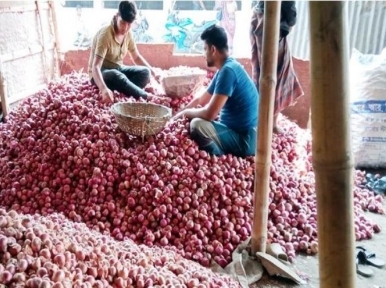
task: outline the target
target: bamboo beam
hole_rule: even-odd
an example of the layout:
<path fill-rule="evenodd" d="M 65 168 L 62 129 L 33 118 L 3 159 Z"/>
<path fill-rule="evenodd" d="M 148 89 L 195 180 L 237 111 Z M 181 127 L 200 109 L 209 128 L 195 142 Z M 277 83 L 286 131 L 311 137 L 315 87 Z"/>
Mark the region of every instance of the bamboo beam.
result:
<path fill-rule="evenodd" d="M 268 205 L 269 181 L 271 161 L 273 118 L 274 101 L 277 77 L 278 46 L 279 40 L 279 25 L 281 1 L 265 1 L 262 58 L 262 62 L 260 82 L 260 98 L 257 142 L 255 158 L 256 166 L 254 185 L 254 213 L 251 242 L 251 246 L 253 255 L 257 252 L 265 252 L 267 239 Z"/>
<path fill-rule="evenodd" d="M 45 82 L 48 83 L 49 79 L 49 78 L 47 75 L 48 71 L 47 62 L 47 39 L 44 31 L 43 22 L 43 17 L 42 13 L 43 13 L 41 0 L 36 0 L 38 1 L 35 1 L 37 8 L 39 19 L 41 31 L 42 38 L 42 42 L 43 52 L 42 56 L 44 71 L 45 78 Z"/>
<path fill-rule="evenodd" d="M 348 56 L 349 52 L 345 16 L 346 3 L 342 1 L 312 1 L 308 4 L 310 8 L 311 48 L 311 91 L 313 164 L 316 181 L 319 252 L 319 270 L 321 283 L 320 288 L 356 287 L 356 274 L 354 258 L 354 244 L 353 197 L 352 189 L 353 175 L 353 159 L 351 149 L 351 140 L 349 126 L 349 96 L 348 73 Z"/>
<path fill-rule="evenodd" d="M 5 7 L 0 7 L 0 13 L 6 13 L 25 12 L 31 12 L 36 11 L 36 4 L 32 4 L 28 5 Z M 48 10 L 49 8 L 48 4 L 46 3 L 45 3 L 40 6 L 42 6 L 41 9 L 44 10 Z"/>
<path fill-rule="evenodd" d="M 50 13 L 52 20 L 52 28 L 55 44 L 54 60 L 55 66 L 55 74 L 58 78 L 59 77 L 61 76 L 60 67 L 59 63 L 62 55 L 62 49 L 60 40 L 60 36 L 58 23 L 57 18 L 57 11 L 56 6 L 58 1 L 49 1 L 49 4 L 51 9 L 51 13 Z"/>
<path fill-rule="evenodd" d="M 15 93 L 12 97 L 8 97 L 7 88 L 7 84 L 4 78 L 0 75 L 0 96 L 3 114 L 3 117 L 7 116 L 10 112 L 10 105 L 29 97 L 35 94 L 43 89 L 47 88 L 47 84 L 43 84 L 36 86 L 32 89 L 16 94 Z"/>
<path fill-rule="evenodd" d="M 8 103 L 9 105 L 17 102 L 24 99 L 29 97 L 46 88 L 47 88 L 47 84 L 42 84 L 35 86 L 28 90 L 20 92 L 21 93 L 14 94 L 10 97 L 8 99 Z"/>
<path fill-rule="evenodd" d="M 9 53 L 0 55 L 0 59 L 2 63 L 8 62 L 35 55 L 43 52 L 43 47 L 40 45 L 35 45 L 28 48 L 21 50 L 16 51 Z M 53 50 L 54 46 L 52 44 L 47 47 L 47 51 Z"/>

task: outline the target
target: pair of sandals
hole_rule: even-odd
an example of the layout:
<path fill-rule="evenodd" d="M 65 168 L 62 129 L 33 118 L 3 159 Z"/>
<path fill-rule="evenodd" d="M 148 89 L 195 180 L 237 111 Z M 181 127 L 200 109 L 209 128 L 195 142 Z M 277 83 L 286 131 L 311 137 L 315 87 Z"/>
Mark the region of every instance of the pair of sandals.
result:
<path fill-rule="evenodd" d="M 376 257 L 376 254 L 368 250 L 361 246 L 357 246 L 356 249 L 356 270 L 358 274 L 363 276 L 365 277 L 369 277 L 373 276 L 374 272 L 369 266 L 372 266 L 378 268 L 383 268 L 385 265 L 385 261 Z"/>

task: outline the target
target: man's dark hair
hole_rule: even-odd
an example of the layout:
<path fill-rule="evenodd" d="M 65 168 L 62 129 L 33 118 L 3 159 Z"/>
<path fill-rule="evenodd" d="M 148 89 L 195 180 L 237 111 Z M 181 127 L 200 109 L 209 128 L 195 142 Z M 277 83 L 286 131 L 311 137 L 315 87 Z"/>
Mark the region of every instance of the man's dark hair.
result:
<path fill-rule="evenodd" d="M 208 46 L 214 46 L 220 51 L 227 51 L 228 49 L 227 39 L 227 35 L 224 28 L 221 27 L 215 24 L 205 29 L 201 35 L 201 41 L 205 41 Z"/>
<path fill-rule="evenodd" d="M 118 12 L 123 21 L 130 23 L 134 22 L 135 19 L 137 14 L 137 9 L 136 5 L 134 1 L 121 1 L 119 5 Z"/>

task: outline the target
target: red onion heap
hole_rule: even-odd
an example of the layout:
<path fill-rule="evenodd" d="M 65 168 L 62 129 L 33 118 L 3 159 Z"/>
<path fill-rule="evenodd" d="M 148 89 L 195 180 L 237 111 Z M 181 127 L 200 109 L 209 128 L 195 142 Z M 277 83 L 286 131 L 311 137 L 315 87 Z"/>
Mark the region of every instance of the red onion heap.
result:
<path fill-rule="evenodd" d="M 48 287 L 57 288 L 72 287 L 76 288 L 87 287 L 141 288 L 148 287 L 240 287 L 237 283 L 228 277 L 216 274 L 196 263 L 185 259 L 175 252 L 158 247 L 150 248 L 144 245 L 136 245 L 131 239 L 123 242 L 89 229 L 84 223 L 75 223 L 67 219 L 61 214 L 54 213 L 46 217 L 37 215 L 21 215 L 12 210 L 7 213 L 4 209 L 0 209 L 0 224 L 1 229 L 0 238 L 0 283 L 10 287 L 20 287 L 33 288 Z"/>
<path fill-rule="evenodd" d="M 87 75 L 75 73 L 64 76 L 36 95 L 27 99 L 8 116 L 7 123 L 0 125 L 0 205 L 7 209 L 13 209 L 19 213 L 49 215 L 55 213 L 62 213 L 74 222 L 83 222 L 90 228 L 119 240 L 130 239 L 139 245 L 166 247 L 207 267 L 212 259 L 224 267 L 231 259 L 231 252 L 251 234 L 254 167 L 254 157 L 243 159 L 229 155 L 217 157 L 198 150 L 197 145 L 188 136 L 189 124 L 185 119 L 169 124 L 162 132 L 142 143 L 140 139 L 121 133 L 107 104 L 101 104 L 97 89 L 90 84 Z M 270 241 L 280 243 L 293 261 L 296 251 L 317 253 L 316 208 L 314 174 L 312 170 L 310 134 L 284 118 L 281 123 L 286 133 L 274 136 L 272 146 L 273 150 L 270 180 L 268 236 Z M 372 238 L 373 232 L 379 232 L 380 227 L 365 217 L 363 210 L 383 213 L 382 198 L 361 187 L 365 172 L 356 171 L 354 192 L 355 216 L 355 231 L 357 240 Z M 158 102 L 177 110 L 188 102 L 192 96 L 184 98 Z M 118 94 L 115 101 L 128 100 Z"/>

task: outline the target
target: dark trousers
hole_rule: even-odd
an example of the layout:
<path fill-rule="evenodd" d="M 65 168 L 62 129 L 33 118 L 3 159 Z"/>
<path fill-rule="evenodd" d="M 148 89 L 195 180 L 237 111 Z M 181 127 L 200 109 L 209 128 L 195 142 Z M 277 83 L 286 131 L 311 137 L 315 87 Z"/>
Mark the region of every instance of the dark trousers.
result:
<path fill-rule="evenodd" d="M 114 69 L 101 69 L 103 79 L 107 87 L 111 90 L 115 90 L 119 92 L 124 94 L 129 97 L 132 96 L 137 99 L 141 97 L 146 99 L 147 93 L 142 89 L 150 82 L 150 71 L 147 67 L 143 66 L 121 66 L 120 68 Z M 95 83 L 92 78 L 92 83 L 96 84 Z"/>
<path fill-rule="evenodd" d="M 201 149 L 206 151 L 212 155 L 218 155 L 231 154 L 240 157 L 245 157 L 255 155 L 256 143 L 256 138 L 257 128 L 251 128 L 246 131 L 240 132 L 236 132 L 225 125 L 217 121 L 209 121 L 199 118 L 194 118 L 190 123 L 190 134 L 192 139 L 195 140 Z"/>

